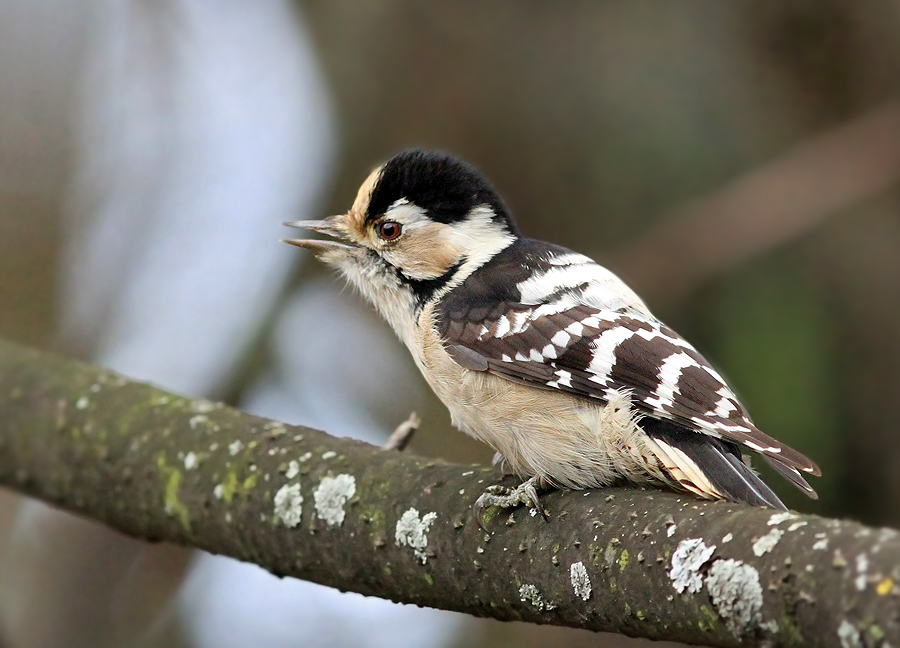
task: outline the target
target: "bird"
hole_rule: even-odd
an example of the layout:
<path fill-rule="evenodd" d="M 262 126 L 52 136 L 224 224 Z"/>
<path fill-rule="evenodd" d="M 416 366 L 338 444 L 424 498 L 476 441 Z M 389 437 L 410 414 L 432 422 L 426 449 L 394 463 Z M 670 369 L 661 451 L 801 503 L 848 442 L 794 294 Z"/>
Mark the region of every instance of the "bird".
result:
<path fill-rule="evenodd" d="M 523 480 L 516 488 L 491 485 L 476 502 L 476 507 L 528 505 L 543 515 L 538 492 L 556 488 L 589 489 L 623 482 L 671 488 L 703 499 L 724 500 L 783 510 L 787 507 L 750 466 L 750 455 L 759 455 L 781 475 L 813 499 L 818 496 L 802 475 L 821 475 L 820 469 L 806 456 L 760 431 L 718 371 L 689 343 L 653 315 L 639 296 L 612 272 L 586 256 L 558 245 L 523 236 L 499 194 L 476 168 L 443 151 L 411 149 L 399 153 L 367 175 L 348 212 L 320 220 L 287 222 L 283 225 L 324 234 L 330 238 L 283 240 L 308 251 L 335 269 L 368 300 L 399 336 L 431 388 L 449 411 L 454 426 L 493 448 L 503 469 Z"/>

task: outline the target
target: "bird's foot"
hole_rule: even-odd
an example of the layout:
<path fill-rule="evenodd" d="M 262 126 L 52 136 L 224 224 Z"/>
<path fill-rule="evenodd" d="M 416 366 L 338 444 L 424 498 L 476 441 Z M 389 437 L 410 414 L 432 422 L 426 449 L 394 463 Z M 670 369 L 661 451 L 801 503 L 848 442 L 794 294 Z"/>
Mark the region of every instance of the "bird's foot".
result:
<path fill-rule="evenodd" d="M 514 507 L 523 504 L 533 509 L 546 521 L 547 515 L 540 503 L 538 489 L 544 487 L 539 477 L 533 476 L 514 488 L 503 486 L 498 484 L 489 486 L 485 491 L 476 501 L 473 508 L 480 526 L 484 529 L 482 513 L 485 509 L 492 506 L 497 506 L 504 509 Z"/>

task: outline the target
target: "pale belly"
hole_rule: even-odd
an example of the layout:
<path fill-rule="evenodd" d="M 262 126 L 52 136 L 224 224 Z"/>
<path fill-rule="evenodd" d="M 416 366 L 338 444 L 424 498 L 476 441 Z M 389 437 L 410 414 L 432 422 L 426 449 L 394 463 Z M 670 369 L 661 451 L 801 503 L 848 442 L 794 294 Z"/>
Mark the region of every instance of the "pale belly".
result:
<path fill-rule="evenodd" d="M 560 392 L 522 385 L 488 373 L 468 370 L 458 365 L 442 349 L 436 332 L 426 330 L 414 345 L 413 355 L 430 386 L 450 411 L 454 425 L 495 449 L 505 460 L 509 469 L 522 477 L 538 476 L 549 484 L 574 488 L 582 488 L 605 485 L 622 478 L 637 482 L 670 482 L 656 458 L 644 442 L 645 434 L 637 427 L 627 394 L 607 405 L 582 399 Z"/>

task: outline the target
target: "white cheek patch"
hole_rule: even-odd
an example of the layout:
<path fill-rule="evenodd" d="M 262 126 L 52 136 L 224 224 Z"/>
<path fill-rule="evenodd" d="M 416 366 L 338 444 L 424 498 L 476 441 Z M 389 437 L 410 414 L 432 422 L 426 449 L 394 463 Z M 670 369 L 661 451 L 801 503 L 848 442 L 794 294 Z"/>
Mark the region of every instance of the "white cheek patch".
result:
<path fill-rule="evenodd" d="M 384 212 L 384 220 L 395 221 L 401 225 L 402 233 L 397 245 L 384 242 L 370 229 L 368 233 L 370 244 L 388 263 L 400 269 L 403 274 L 410 279 L 421 280 L 434 279 L 447 269 L 434 264 L 437 259 L 448 256 L 445 250 L 434 250 L 426 257 L 410 259 L 408 246 L 404 245 L 404 239 L 417 238 L 422 242 L 427 241 L 431 247 L 438 238 L 427 230 L 437 227 L 428 217 L 425 209 L 410 202 L 405 198 L 399 198 Z"/>
<path fill-rule="evenodd" d="M 449 225 L 441 225 L 442 230 L 441 235 L 447 245 L 456 251 L 457 259 L 466 259 L 448 285 L 448 290 L 460 284 L 472 273 L 514 242 L 516 238 L 504 226 L 497 222 L 495 213 L 489 207 L 481 206 L 471 210 L 465 220 Z"/>
<path fill-rule="evenodd" d="M 451 226 L 445 224 L 447 240 L 458 249 L 470 258 L 470 262 L 474 264 L 472 270 L 484 264 L 500 251 L 504 249 L 514 242 L 515 237 L 495 220 L 495 214 L 489 207 L 477 207 L 471 210 L 466 219 Z"/>
<path fill-rule="evenodd" d="M 373 245 L 388 263 L 400 269 L 405 276 L 415 280 L 429 280 L 442 276 L 446 271 L 464 259 L 462 266 L 456 271 L 447 286 L 448 290 L 460 283 L 469 275 L 515 241 L 515 237 L 496 221 L 494 212 L 488 207 L 477 207 L 471 210 L 467 218 L 451 225 L 439 223 L 429 218 L 426 210 L 404 198 L 399 198 L 385 211 L 385 219 L 399 222 L 404 232 L 396 247 L 384 244 L 373 235 Z M 416 242 L 419 246 L 418 255 L 411 255 L 410 248 L 402 244 L 404 240 Z M 423 249 L 428 251 L 427 258 L 420 256 Z"/>

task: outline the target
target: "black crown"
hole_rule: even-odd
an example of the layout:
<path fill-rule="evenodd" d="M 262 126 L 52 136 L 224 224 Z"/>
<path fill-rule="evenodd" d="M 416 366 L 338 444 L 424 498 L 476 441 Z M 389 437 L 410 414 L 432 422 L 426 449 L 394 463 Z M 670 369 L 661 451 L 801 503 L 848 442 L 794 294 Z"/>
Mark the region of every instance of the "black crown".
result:
<path fill-rule="evenodd" d="M 497 222 L 502 224 L 512 232 L 517 233 L 505 204 L 487 180 L 472 166 L 444 152 L 419 149 L 409 149 L 398 154 L 386 162 L 370 199 L 366 220 L 373 220 L 381 215 L 399 199 L 404 198 L 413 204 L 426 210 L 429 217 L 436 222 L 450 224 L 464 220 L 473 208 L 485 205 L 491 209 Z"/>

